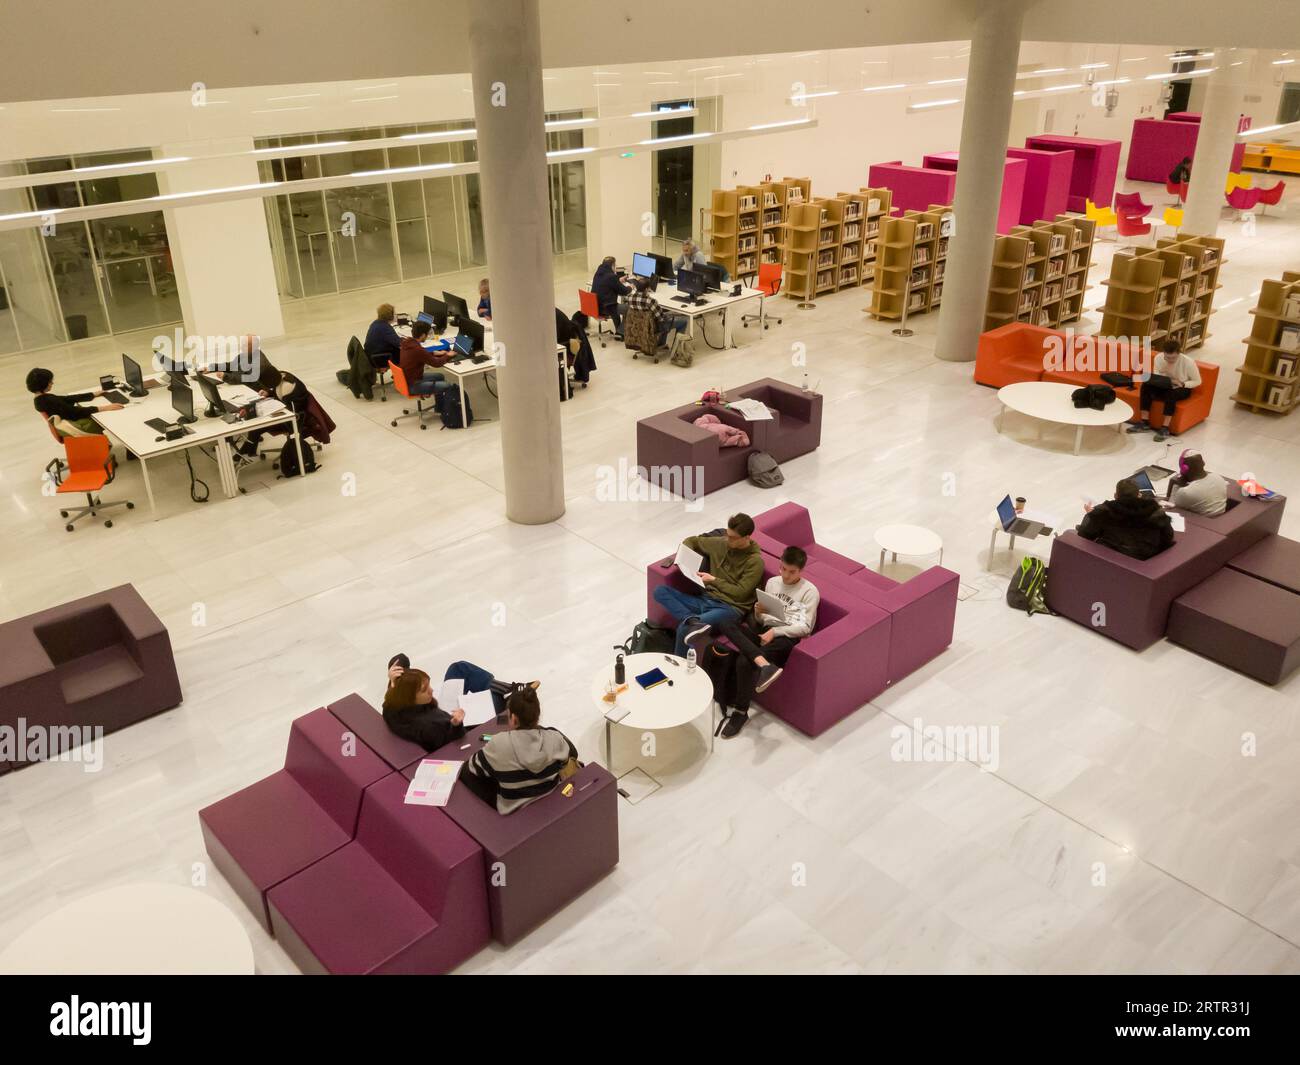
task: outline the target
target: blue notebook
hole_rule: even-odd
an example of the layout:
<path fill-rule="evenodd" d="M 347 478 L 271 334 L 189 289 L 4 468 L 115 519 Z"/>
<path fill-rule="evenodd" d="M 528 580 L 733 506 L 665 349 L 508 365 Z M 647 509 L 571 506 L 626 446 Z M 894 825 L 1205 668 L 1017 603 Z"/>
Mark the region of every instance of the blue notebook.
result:
<path fill-rule="evenodd" d="M 636 677 L 634 678 L 643 689 L 649 689 L 668 680 L 667 676 L 658 667 Z"/>

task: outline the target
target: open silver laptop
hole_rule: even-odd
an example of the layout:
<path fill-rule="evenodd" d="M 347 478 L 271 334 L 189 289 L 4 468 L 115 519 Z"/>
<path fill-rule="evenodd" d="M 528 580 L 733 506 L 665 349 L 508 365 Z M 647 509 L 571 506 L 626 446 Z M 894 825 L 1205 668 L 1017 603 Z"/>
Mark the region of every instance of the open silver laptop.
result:
<path fill-rule="evenodd" d="M 1039 522 L 1021 518 L 1017 516 L 1009 493 L 997 506 L 997 514 L 1004 530 L 1009 534 L 1015 536 L 1035 537 L 1047 533 L 1051 533 L 1051 529 Z"/>

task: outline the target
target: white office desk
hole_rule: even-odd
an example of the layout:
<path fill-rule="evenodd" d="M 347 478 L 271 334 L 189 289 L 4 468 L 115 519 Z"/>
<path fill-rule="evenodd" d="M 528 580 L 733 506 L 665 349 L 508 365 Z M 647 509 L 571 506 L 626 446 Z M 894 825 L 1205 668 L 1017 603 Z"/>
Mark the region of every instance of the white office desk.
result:
<path fill-rule="evenodd" d="M 703 302 L 692 304 L 678 302 L 674 297 L 679 295 L 676 288 L 661 281 L 652 294 L 661 307 L 674 314 L 686 316 L 690 323 L 690 336 L 694 335 L 696 320 L 714 312 L 722 312 L 724 328 L 724 348 L 736 347 L 734 335 L 734 321 L 743 310 L 738 307 L 747 301 L 760 299 L 764 293 L 754 288 L 742 287 L 740 295 L 734 296 L 730 295 L 734 282 L 723 283 L 723 292 L 710 292 L 698 298 Z"/>
<path fill-rule="evenodd" d="M 294 413 L 287 407 L 279 413 L 228 424 L 219 417 L 205 418 L 206 399 L 191 377 L 190 384 L 194 397 L 196 421 L 186 427 L 192 432 L 175 440 L 164 440 L 157 430 L 145 423 L 156 417 L 171 424 L 178 415 L 172 406 L 169 388 L 152 378 L 146 380 L 149 396 L 138 398 L 130 397 L 125 409 L 118 411 L 98 411 L 93 417 L 108 436 L 134 454 L 139 460 L 152 517 L 156 521 L 157 512 L 148 469 L 150 461 L 197 446 L 211 444 L 214 449 L 223 492 L 230 499 L 239 493 L 230 439 L 253 431 L 287 424 L 290 428 L 298 451 L 299 469 L 303 468 L 302 444 Z M 223 398 L 237 391 L 237 386 L 218 385 Z M 81 391 L 100 391 L 98 386 Z M 118 388 L 123 395 L 128 395 L 126 389 Z"/>

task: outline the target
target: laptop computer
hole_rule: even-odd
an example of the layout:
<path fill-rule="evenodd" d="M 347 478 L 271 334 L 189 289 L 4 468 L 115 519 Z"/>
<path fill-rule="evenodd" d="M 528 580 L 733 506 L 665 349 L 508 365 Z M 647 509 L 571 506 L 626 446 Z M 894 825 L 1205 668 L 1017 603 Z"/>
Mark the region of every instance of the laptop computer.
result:
<path fill-rule="evenodd" d="M 1008 493 L 997 506 L 997 514 L 1005 532 L 1014 536 L 1034 537 L 1051 533 L 1051 529 L 1039 522 L 1017 517 L 1010 495 Z"/>
<path fill-rule="evenodd" d="M 1141 493 L 1146 494 L 1155 495 L 1155 490 L 1152 482 L 1144 467 L 1131 475 L 1131 479 L 1136 483 Z"/>

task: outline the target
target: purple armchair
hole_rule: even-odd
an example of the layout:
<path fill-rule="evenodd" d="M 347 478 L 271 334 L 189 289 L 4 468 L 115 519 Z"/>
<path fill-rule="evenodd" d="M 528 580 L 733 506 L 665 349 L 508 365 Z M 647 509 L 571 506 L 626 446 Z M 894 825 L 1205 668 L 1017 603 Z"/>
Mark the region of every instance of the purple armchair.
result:
<path fill-rule="evenodd" d="M 358 974 L 433 974 L 447 972 L 487 945 L 490 934 L 483 850 L 438 807 L 404 804 L 407 779 L 393 772 L 364 792 L 355 839 L 268 891 L 267 899 L 272 929 L 284 949 L 305 973 Z"/>
<path fill-rule="evenodd" d="M 615 867 L 619 860 L 617 781 L 603 766 L 588 764 L 566 783 L 573 786 L 572 794 L 564 795 L 564 784 L 527 806 L 504 816 L 465 787 L 457 786 L 443 811 L 484 849 L 488 903 L 493 937 L 509 946 L 587 890 Z M 500 727 L 489 723 L 472 729 L 465 739 L 458 740 L 429 756 L 447 760 L 465 760 L 482 746 L 482 734 L 500 731 Z M 415 765 L 403 771 L 408 779 L 414 775 Z M 469 750 L 460 749 L 466 743 L 473 744 Z"/>
<path fill-rule="evenodd" d="M 817 449 L 820 443 L 822 419 L 823 398 L 819 393 L 807 392 L 769 377 L 727 392 L 728 399 L 753 398 L 762 402 L 774 413 L 773 421 L 767 424 L 768 431 L 763 446 L 780 464 Z"/>
<path fill-rule="evenodd" d="M 178 705 L 183 700 L 167 629 L 131 584 L 126 584 L 73 601 L 0 625 L 0 725 L 16 729 L 19 716 L 33 726 L 89 728 L 101 727 L 106 734 Z M 15 761 L 13 769 L 28 764 Z"/>
<path fill-rule="evenodd" d="M 272 929 L 265 895 L 269 890 L 347 844 L 353 838 L 364 789 L 389 774 L 391 769 L 363 743 L 348 744 L 346 728 L 323 707 L 293 721 L 283 769 L 199 811 L 199 818 L 206 849 L 213 862 L 266 930 Z"/>
<path fill-rule="evenodd" d="M 870 701 L 886 688 L 890 643 L 890 615 L 837 586 L 820 588 L 821 596 L 816 629 L 794 648 L 780 678 L 757 699 L 764 708 L 810 736 L 817 736 Z M 654 589 L 664 583 L 689 591 L 696 588 L 675 570 L 671 559 L 650 564 L 647 568 L 647 617 L 655 624 L 671 626 L 676 623 L 653 598 Z M 764 580 L 779 572 L 779 559 L 764 553 Z"/>

